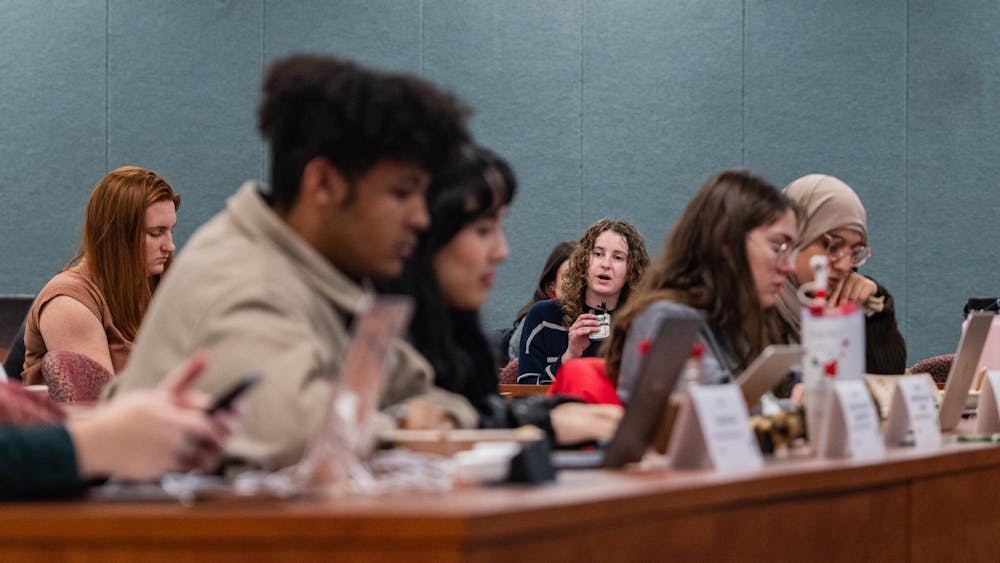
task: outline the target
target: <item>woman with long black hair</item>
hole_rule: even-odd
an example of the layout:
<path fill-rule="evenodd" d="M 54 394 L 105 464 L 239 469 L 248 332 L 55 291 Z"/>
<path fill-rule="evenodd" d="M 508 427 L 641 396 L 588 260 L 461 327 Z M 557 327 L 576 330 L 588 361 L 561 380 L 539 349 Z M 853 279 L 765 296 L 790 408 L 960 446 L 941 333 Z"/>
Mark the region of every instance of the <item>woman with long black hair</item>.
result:
<path fill-rule="evenodd" d="M 480 426 L 498 428 L 534 424 L 546 431 L 552 441 L 563 443 L 608 438 L 613 434 L 621 414 L 620 407 L 609 405 L 588 405 L 557 397 L 531 396 L 508 402 L 499 396 L 496 359 L 480 326 L 478 309 L 487 298 L 495 279 L 496 268 L 509 254 L 502 224 L 516 189 L 514 176 L 507 163 L 486 149 L 470 146 L 447 170 L 433 179 L 427 195 L 431 226 L 422 236 L 400 279 L 386 285 L 385 290 L 415 296 L 416 308 L 409 332 L 412 342 L 435 369 L 435 385 L 464 396 L 475 406 L 480 415 Z"/>

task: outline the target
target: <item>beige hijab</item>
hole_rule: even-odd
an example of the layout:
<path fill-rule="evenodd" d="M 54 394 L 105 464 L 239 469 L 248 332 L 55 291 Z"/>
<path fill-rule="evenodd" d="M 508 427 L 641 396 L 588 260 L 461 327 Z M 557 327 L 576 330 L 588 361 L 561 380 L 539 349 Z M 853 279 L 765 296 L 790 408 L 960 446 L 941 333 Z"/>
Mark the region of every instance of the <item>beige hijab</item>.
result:
<path fill-rule="evenodd" d="M 799 206 L 801 211 L 798 238 L 798 248 L 801 249 L 811 244 L 824 233 L 841 228 L 851 229 L 861 234 L 863 238 L 862 242 L 867 243 L 866 211 L 856 193 L 846 183 L 832 176 L 820 174 L 810 174 L 794 181 L 784 189 L 785 194 Z M 799 284 L 793 272 L 786 280 L 779 297 L 777 308 L 780 315 L 791 330 L 789 337 L 792 341 L 798 341 L 800 332 L 800 306 L 796 294 Z"/>

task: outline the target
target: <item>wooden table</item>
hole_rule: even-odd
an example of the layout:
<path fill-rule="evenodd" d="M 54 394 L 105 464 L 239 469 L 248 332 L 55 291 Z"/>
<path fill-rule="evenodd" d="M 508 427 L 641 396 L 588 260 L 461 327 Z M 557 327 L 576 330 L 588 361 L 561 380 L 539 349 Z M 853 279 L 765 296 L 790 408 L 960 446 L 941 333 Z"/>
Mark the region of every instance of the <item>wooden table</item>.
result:
<path fill-rule="evenodd" d="M 990 444 L 948 444 L 936 453 L 919 453 L 907 448 L 891 450 L 887 461 L 871 464 L 806 459 L 771 463 L 762 471 L 740 475 L 666 470 L 563 472 L 557 484 L 537 487 L 490 487 L 462 489 L 445 494 L 421 494 L 315 502 L 247 501 L 207 501 L 190 508 L 171 503 L 112 504 L 92 502 L 6 503 L 0 511 L 0 560 L 157 561 L 335 560 L 340 561 L 601 561 L 704 560 L 895 561 L 996 560 L 1000 555 L 1000 449 Z"/>

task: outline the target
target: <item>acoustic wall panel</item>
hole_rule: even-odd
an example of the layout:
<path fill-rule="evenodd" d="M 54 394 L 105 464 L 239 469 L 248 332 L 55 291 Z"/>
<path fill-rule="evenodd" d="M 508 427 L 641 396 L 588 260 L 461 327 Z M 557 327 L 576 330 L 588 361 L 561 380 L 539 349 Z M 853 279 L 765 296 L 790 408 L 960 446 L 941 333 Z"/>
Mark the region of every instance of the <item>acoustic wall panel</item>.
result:
<path fill-rule="evenodd" d="M 72 257 L 78 244 L 84 203 L 104 168 L 106 127 L 104 1 L 59 2 L 58 9 L 41 10 L 37 2 L 17 0 L 0 3 L 0 145 L 0 269 L 0 293 L 34 293 Z"/>
<path fill-rule="evenodd" d="M 262 62 L 261 52 L 262 2 L 228 1 L 167 3 L 154 0 L 116 0 L 109 2 L 108 25 L 109 112 L 108 169 L 128 164 L 144 166 L 164 176 L 183 197 L 174 239 L 179 247 L 191 232 L 224 207 L 224 201 L 246 179 L 261 177 L 263 147 L 254 127 Z"/>
<path fill-rule="evenodd" d="M 1000 251 L 995 234 L 999 209 L 996 186 L 1000 171 L 1000 66 L 997 59 L 1000 52 L 1000 6 L 992 2 L 967 2 L 957 3 L 911 0 L 909 13 L 910 35 L 908 108 L 909 184 L 906 227 L 911 360 L 954 351 L 958 340 L 962 307 L 969 296 L 1000 296 L 996 266 L 1000 261 Z"/>
<path fill-rule="evenodd" d="M 658 257 L 665 236 L 694 192 L 715 172 L 743 165 L 742 10 L 740 3 L 691 1 L 661 2 L 650 0 L 612 3 L 588 0 L 584 5 L 583 97 L 583 228 L 602 216 L 632 221 L 645 236 L 650 254 Z"/>
<path fill-rule="evenodd" d="M 426 77 L 454 90 L 477 111 L 471 123 L 479 141 L 508 159 L 518 176 L 520 187 L 507 224 L 511 257 L 498 273 L 495 290 L 484 311 L 484 326 L 492 327 L 509 326 L 517 309 L 530 297 L 545 257 L 558 241 L 577 237 L 580 227 L 581 178 L 580 173 L 580 72 L 581 16 L 579 4 L 555 1 L 529 2 L 469 2 L 450 0 L 425 0 L 423 16 L 423 72 Z"/>
<path fill-rule="evenodd" d="M 747 165 L 781 187 L 804 174 L 819 172 L 838 176 L 856 190 L 866 207 L 873 259 L 859 270 L 884 284 L 896 300 L 897 314 L 905 335 L 907 302 L 905 221 L 906 213 L 905 101 L 906 81 L 906 3 L 901 0 L 874 3 L 860 0 L 798 2 L 792 10 L 787 3 L 746 0 L 746 81 Z"/>
<path fill-rule="evenodd" d="M 321 52 L 351 59 L 363 64 L 391 70 L 418 73 L 420 69 L 420 0 L 342 0 L 334 1 L 316 0 L 289 2 L 264 0 L 265 59 L 269 61 L 281 56 L 299 52 Z"/>

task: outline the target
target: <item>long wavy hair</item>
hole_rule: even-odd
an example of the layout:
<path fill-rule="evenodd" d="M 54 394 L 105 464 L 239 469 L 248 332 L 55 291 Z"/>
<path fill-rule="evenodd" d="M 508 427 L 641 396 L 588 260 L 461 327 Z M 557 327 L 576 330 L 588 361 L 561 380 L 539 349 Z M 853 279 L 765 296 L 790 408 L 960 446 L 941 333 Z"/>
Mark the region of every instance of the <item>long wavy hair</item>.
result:
<path fill-rule="evenodd" d="M 606 350 L 608 376 L 616 382 L 626 335 L 633 320 L 653 302 L 665 299 L 681 303 L 703 311 L 709 325 L 730 337 L 742 369 L 768 345 L 780 341 L 776 311 L 763 309 L 758 298 L 746 251 L 746 237 L 750 231 L 760 226 L 772 224 L 789 210 L 797 211 L 793 202 L 770 183 L 745 171 L 734 170 L 720 173 L 707 181 L 686 207 L 680 219 L 665 239 L 663 256 L 647 273 L 635 295 L 618 316 Z"/>
<path fill-rule="evenodd" d="M 136 166 L 125 166 L 109 172 L 95 187 L 88 202 L 83 228 L 81 244 L 76 255 L 67 265 L 67 269 L 85 261 L 93 281 L 100 290 L 108 305 L 113 322 L 126 338 L 134 340 L 140 324 L 162 275 L 150 276 L 147 269 L 145 251 L 145 211 L 151 204 L 169 200 L 179 209 L 180 197 L 166 180 L 150 170 Z M 164 274 L 172 262 L 171 255 L 164 266 Z"/>
<path fill-rule="evenodd" d="M 626 282 L 619 297 L 617 306 L 618 310 L 627 302 L 632 291 L 637 286 L 642 275 L 650 260 L 646 248 L 644 239 L 635 226 L 628 222 L 619 220 L 601 219 L 592 225 L 583 233 L 576 248 L 570 257 L 563 284 L 562 308 L 564 325 L 569 327 L 583 311 L 587 284 L 587 276 L 590 259 L 597 237 L 609 230 L 624 236 L 628 248 Z"/>

